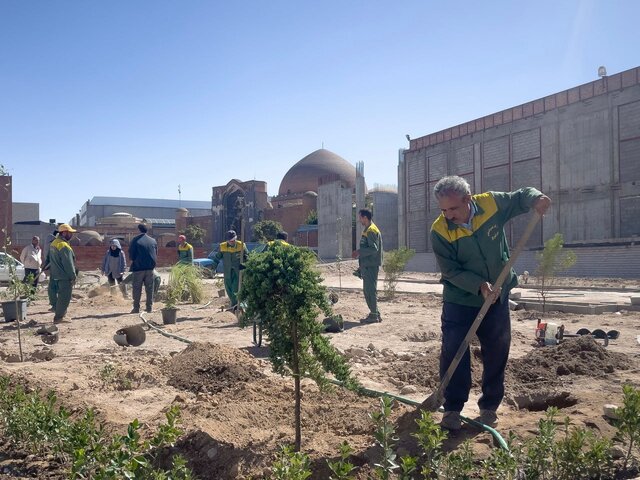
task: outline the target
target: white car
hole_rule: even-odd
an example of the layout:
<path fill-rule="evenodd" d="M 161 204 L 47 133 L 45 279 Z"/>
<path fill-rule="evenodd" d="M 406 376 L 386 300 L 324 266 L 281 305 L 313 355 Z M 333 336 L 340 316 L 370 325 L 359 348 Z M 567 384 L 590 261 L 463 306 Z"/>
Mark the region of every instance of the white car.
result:
<path fill-rule="evenodd" d="M 6 283 L 10 282 L 11 278 L 11 270 L 15 268 L 15 274 L 18 280 L 23 281 L 25 274 L 25 270 L 24 265 L 13 257 L 3 252 L 0 252 L 0 282 Z M 15 267 L 10 267 L 12 263 Z"/>

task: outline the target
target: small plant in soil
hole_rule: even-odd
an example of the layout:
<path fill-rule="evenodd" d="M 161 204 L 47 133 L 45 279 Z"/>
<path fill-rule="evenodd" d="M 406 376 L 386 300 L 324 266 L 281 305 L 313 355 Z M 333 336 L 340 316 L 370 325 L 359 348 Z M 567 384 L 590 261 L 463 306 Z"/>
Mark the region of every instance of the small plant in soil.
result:
<path fill-rule="evenodd" d="M 286 445 L 282 447 L 277 459 L 272 466 L 272 480 L 304 480 L 308 478 L 312 475 L 309 458 L 307 454 L 295 451 L 292 446 Z"/>
<path fill-rule="evenodd" d="M 329 317 L 331 311 L 325 287 L 321 285 L 321 277 L 315 266 L 315 255 L 308 250 L 275 244 L 267 252 L 250 256 L 246 264 L 239 301 L 246 303 L 245 313 L 247 318 L 261 318 L 264 332 L 269 342 L 270 361 L 276 373 L 294 376 L 294 393 L 295 451 L 299 451 L 301 446 L 301 401 L 300 380 L 303 375 L 312 378 L 323 390 L 330 386 L 324 372 L 330 372 L 348 387 L 357 388 L 358 384 L 351 375 L 349 367 L 344 358 L 338 354 L 327 338 L 322 335 L 323 325 L 316 320 L 320 312 Z"/>
<path fill-rule="evenodd" d="M 571 250 L 563 249 L 563 234 L 557 233 L 544 243 L 544 249 L 536 254 L 538 262 L 536 275 L 540 283 L 538 293 L 540 297 L 542 305 L 543 316 L 546 310 L 546 303 L 549 287 L 553 285 L 557 274 L 569 268 L 575 264 L 577 260 L 575 253 Z"/>
<path fill-rule="evenodd" d="M 382 457 L 381 462 L 375 464 L 375 471 L 376 477 L 382 480 L 386 480 L 390 479 L 393 472 L 399 468 L 399 466 L 396 461 L 397 457 L 394 448 L 397 438 L 395 435 L 395 429 L 390 417 L 393 404 L 393 400 L 390 397 L 384 396 L 380 398 L 380 410 L 369 414 L 376 428 L 374 433 L 374 437 L 378 446 L 382 448 Z"/>
<path fill-rule="evenodd" d="M 625 452 L 624 461 L 622 469 L 626 470 L 629 465 L 637 466 L 638 458 L 638 453 L 640 450 L 640 390 L 636 389 L 629 385 L 623 386 L 623 406 L 615 410 L 618 418 L 615 423 L 618 430 L 616 440 L 622 443 L 625 448 Z"/>
<path fill-rule="evenodd" d="M 385 252 L 383 263 L 383 269 L 385 273 L 384 288 L 384 294 L 386 298 L 391 299 L 395 297 L 397 284 L 401 275 L 405 268 L 407 263 L 415 254 L 415 250 L 405 247 L 401 247 L 401 248 L 387 252 Z"/>
<path fill-rule="evenodd" d="M 349 480 L 353 478 L 352 474 L 357 468 L 348 460 L 354 451 L 347 441 L 344 441 L 340 446 L 340 459 L 336 461 L 326 461 L 332 473 L 328 480 Z"/>
<path fill-rule="evenodd" d="M 105 385 L 113 386 L 117 390 L 121 391 L 126 390 L 133 390 L 133 385 L 132 380 L 117 366 L 112 363 L 108 362 L 100 369 L 99 374 L 102 381 Z"/>

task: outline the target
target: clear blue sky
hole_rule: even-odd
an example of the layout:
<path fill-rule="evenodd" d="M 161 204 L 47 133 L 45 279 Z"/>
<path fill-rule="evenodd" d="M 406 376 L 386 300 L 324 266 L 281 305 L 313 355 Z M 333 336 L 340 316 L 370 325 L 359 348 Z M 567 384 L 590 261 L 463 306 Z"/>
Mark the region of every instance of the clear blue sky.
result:
<path fill-rule="evenodd" d="M 481 2 L 299 0 L 295 1 L 132 0 L 0 0 L 0 161 L 14 177 L 14 201 L 40 203 L 40 219 L 69 220 L 92 196 L 126 196 L 177 199 L 180 184 L 183 199 L 210 201 L 212 186 L 226 184 L 231 178 L 266 180 L 270 196 L 276 194 L 281 178 L 294 163 L 322 145 L 353 163 L 364 160 L 367 183 L 397 184 L 397 150 L 406 146 L 405 133 L 417 137 L 595 79 L 598 66 L 606 65 L 609 75 L 640 65 L 640 38 L 637 33 L 640 4 L 637 0 L 585 1 L 503 1 Z"/>

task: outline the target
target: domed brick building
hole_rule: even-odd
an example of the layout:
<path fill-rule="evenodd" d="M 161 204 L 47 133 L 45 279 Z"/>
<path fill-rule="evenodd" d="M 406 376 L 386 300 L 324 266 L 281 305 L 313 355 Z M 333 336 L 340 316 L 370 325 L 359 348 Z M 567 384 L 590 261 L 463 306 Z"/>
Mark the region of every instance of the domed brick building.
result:
<path fill-rule="evenodd" d="M 292 241 L 300 226 L 304 225 L 310 212 L 317 209 L 318 188 L 320 181 L 340 180 L 353 190 L 356 182 L 356 167 L 338 155 L 326 149 L 319 149 L 307 155 L 290 168 L 281 181 L 278 195 L 270 199 L 273 209 L 265 211 L 264 219 L 278 221 L 289 234 L 289 237 Z M 306 237 L 302 244 L 312 247 L 317 247 L 317 230 L 315 235 L 311 232 L 306 232 Z"/>

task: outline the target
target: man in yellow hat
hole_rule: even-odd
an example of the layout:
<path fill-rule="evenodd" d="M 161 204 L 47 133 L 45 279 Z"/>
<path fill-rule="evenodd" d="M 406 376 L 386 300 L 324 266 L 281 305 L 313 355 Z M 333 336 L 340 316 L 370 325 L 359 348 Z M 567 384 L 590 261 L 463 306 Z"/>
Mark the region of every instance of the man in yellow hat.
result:
<path fill-rule="evenodd" d="M 75 259 L 75 255 L 69 243 L 76 230 L 67 224 L 61 224 L 57 229 L 59 233 L 50 246 L 46 262 L 49 266 L 50 270 L 49 295 L 50 302 L 54 311 L 54 323 L 58 323 L 62 322 L 66 314 L 71 299 L 72 288 L 76 280 L 77 272 Z"/>

